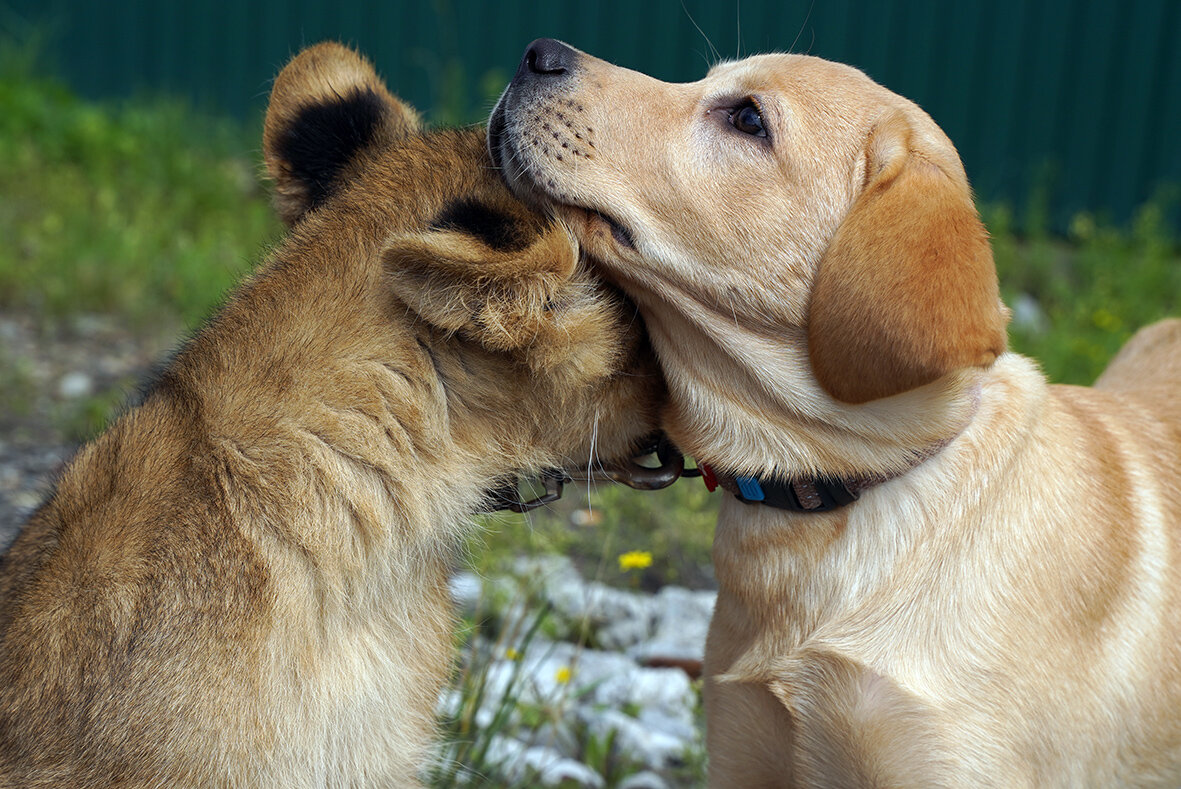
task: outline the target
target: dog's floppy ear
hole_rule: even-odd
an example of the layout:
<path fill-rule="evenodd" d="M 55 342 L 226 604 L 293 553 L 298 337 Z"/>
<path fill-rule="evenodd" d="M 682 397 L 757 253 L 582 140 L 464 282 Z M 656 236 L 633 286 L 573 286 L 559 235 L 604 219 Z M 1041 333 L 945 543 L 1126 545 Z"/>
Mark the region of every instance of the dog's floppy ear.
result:
<path fill-rule="evenodd" d="M 275 80 L 266 114 L 263 137 L 264 159 L 268 175 L 275 181 L 275 205 L 282 220 L 290 226 L 311 209 L 322 203 L 339 185 L 342 174 L 359 153 L 373 145 L 393 142 L 415 132 L 421 123 L 414 110 L 391 95 L 366 59 L 341 44 L 325 42 L 304 50 L 288 63 Z"/>
<path fill-rule="evenodd" d="M 519 353 L 518 358 L 534 370 L 589 378 L 606 374 L 617 363 L 619 307 L 579 265 L 578 244 L 562 224 L 536 220 L 520 223 L 476 203 L 461 201 L 446 210 L 443 221 L 423 232 L 406 234 L 393 239 L 383 253 L 383 264 L 393 294 L 427 323 L 476 342 L 490 351 Z"/>
<path fill-rule="evenodd" d="M 558 297 L 570 280 L 578 259 L 577 244 L 561 225 L 503 215 L 475 201 L 461 200 L 449 207 L 429 229 L 393 238 L 383 253 L 383 264 L 394 294 L 429 324 L 450 332 L 460 332 L 494 350 L 506 350 L 527 345 L 552 318 Z"/>
<path fill-rule="evenodd" d="M 991 364 L 1006 348 L 1005 315 L 1000 299 L 988 235 L 978 217 L 967 184 L 955 163 L 949 166 L 946 151 L 926 151 L 901 111 L 891 111 L 877 123 L 868 144 L 866 186 L 833 238 L 820 263 L 812 293 L 808 323 L 809 351 L 813 370 L 821 386 L 837 400 L 857 404 L 893 395 L 927 384 L 954 370 Z"/>

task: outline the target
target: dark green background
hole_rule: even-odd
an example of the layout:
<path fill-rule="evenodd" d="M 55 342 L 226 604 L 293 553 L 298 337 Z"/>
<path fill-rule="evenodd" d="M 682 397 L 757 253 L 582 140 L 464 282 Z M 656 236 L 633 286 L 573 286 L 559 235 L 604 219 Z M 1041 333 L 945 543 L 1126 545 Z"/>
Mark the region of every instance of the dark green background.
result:
<path fill-rule="evenodd" d="M 67 0 L 0 0 L 0 26 L 12 37 L 42 36 L 46 63 L 86 96 L 101 97 L 167 92 L 189 97 L 198 106 L 254 119 L 263 110 L 271 78 L 287 58 L 305 44 L 334 37 L 368 53 L 394 90 L 443 123 L 481 119 L 511 74 L 526 44 L 535 37 L 554 36 L 608 60 L 670 80 L 696 80 L 719 58 L 770 50 L 803 52 L 849 63 L 926 108 L 958 146 L 980 199 L 1013 203 L 1018 214 L 1061 229 L 1080 209 L 1094 211 L 1114 222 L 1125 222 L 1137 206 L 1153 199 L 1169 202 L 1168 216 L 1176 228 L 1181 162 L 1181 7 L 1179 0 L 1131 0 L 1125 3 L 1048 0 L 789 1 L 613 0 L 606 2 L 352 2 L 337 0 L 175 2 Z M 644 113 L 644 106 L 619 107 L 621 113 Z"/>

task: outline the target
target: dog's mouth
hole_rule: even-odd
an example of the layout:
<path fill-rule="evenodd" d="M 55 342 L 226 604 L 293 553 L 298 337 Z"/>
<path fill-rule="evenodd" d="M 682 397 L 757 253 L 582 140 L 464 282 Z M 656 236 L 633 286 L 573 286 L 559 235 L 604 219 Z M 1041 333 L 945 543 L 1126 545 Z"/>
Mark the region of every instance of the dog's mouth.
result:
<path fill-rule="evenodd" d="M 533 168 L 513 146 L 511 137 L 507 132 L 507 115 L 506 102 L 503 97 L 489 119 L 487 142 L 493 165 L 499 171 L 509 187 L 519 197 L 566 218 L 576 218 L 586 225 L 588 232 L 593 233 L 596 228 L 604 229 L 621 249 L 636 250 L 635 236 L 629 227 L 607 211 L 571 200 L 569 196 L 562 193 L 552 181 L 547 181 L 533 172 Z"/>
<path fill-rule="evenodd" d="M 637 248 L 634 235 L 629 228 L 610 214 L 598 209 L 563 200 L 545 191 L 538 185 L 534 184 L 533 198 L 539 203 L 540 207 L 567 221 L 574 228 L 583 228 L 574 232 L 585 240 L 597 237 L 609 236 L 617 250 L 635 252 Z"/>
<path fill-rule="evenodd" d="M 611 235 L 618 245 L 627 249 L 636 250 L 634 237 L 628 228 L 610 215 L 600 211 L 591 209 L 582 209 L 592 216 L 594 220 L 605 223 Z M 571 208 L 578 208 L 576 205 Z"/>

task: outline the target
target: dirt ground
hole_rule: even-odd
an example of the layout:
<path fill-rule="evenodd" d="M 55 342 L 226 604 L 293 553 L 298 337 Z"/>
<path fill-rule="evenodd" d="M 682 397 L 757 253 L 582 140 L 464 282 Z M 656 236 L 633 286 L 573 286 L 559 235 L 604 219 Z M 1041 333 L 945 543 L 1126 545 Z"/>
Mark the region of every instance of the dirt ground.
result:
<path fill-rule="evenodd" d="M 162 327 L 127 327 L 103 316 L 84 316 L 51 326 L 30 317 L 0 312 L 0 550 L 4 550 L 20 526 L 49 492 L 54 476 L 105 414 L 118 407 L 179 341 L 175 329 Z"/>

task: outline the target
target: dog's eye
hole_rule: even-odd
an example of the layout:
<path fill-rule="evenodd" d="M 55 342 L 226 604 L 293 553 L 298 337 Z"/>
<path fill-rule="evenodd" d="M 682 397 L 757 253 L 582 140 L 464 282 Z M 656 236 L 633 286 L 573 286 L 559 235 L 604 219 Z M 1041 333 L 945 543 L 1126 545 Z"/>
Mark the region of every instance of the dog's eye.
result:
<path fill-rule="evenodd" d="M 766 137 L 767 135 L 760 110 L 753 100 L 749 99 L 729 112 L 730 123 L 739 131 L 758 137 Z"/>

